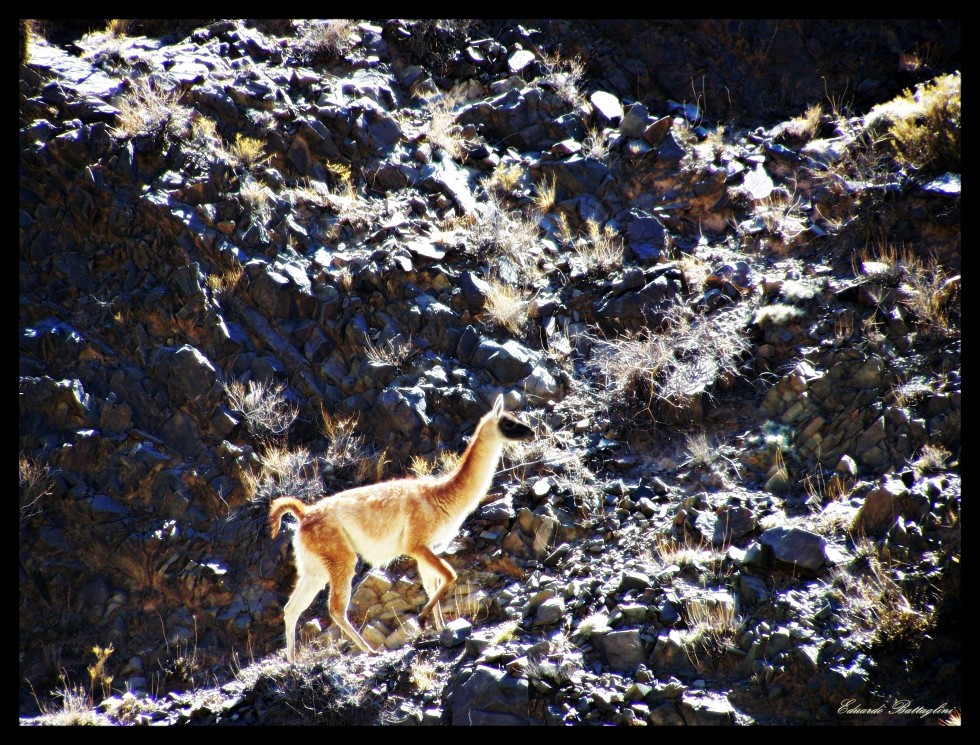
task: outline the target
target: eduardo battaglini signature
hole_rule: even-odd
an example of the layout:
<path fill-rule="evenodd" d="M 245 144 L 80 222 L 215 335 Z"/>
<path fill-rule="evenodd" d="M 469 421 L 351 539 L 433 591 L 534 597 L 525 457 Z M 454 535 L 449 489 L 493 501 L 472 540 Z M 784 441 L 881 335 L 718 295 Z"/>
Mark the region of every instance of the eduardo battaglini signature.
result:
<path fill-rule="evenodd" d="M 934 707 L 915 706 L 911 700 L 896 700 L 890 703 L 883 703 L 877 707 L 859 706 L 856 699 L 847 699 L 842 701 L 837 714 L 860 715 L 886 714 L 891 715 L 911 715 L 920 717 L 946 715 L 950 714 L 955 710 L 944 703 Z"/>

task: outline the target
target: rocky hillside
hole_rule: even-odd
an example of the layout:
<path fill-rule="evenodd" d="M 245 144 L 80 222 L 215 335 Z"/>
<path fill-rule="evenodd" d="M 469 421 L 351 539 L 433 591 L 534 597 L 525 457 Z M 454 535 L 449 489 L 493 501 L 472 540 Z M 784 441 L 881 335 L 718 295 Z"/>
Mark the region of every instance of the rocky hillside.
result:
<path fill-rule="evenodd" d="M 960 702 L 960 23 L 940 21 L 87 21 L 22 23 L 19 113 L 19 666 L 21 723 L 290 724 L 932 724 L 957 721 Z M 289 532 L 270 538 L 268 501 L 286 493 L 308 501 L 364 482 L 447 470 L 498 394 L 538 437 L 508 450 L 487 500 L 465 523 L 446 556 L 459 573 L 441 634 L 416 622 L 426 598 L 412 560 L 359 570 L 349 617 L 381 654 L 359 655 L 328 620 L 324 591 L 301 619 L 303 652 L 296 666 L 285 663 L 282 610 L 295 578 Z"/>

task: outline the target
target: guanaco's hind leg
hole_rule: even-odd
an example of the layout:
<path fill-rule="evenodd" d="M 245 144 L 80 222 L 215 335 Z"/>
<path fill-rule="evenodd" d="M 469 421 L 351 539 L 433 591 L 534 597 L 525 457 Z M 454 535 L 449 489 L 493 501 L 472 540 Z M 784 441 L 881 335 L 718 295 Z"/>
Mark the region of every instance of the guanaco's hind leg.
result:
<path fill-rule="evenodd" d="M 286 657 L 289 662 L 295 662 L 296 625 L 299 617 L 309 606 L 317 595 L 327 582 L 327 574 L 315 559 L 311 561 L 302 561 L 298 555 L 296 564 L 298 575 L 296 586 L 285 606 L 284 611 L 286 642 Z"/>
<path fill-rule="evenodd" d="M 377 653 L 358 632 L 348 620 L 347 614 L 351 593 L 351 588 L 357 560 L 356 554 L 345 545 L 342 550 L 339 545 L 335 545 L 329 559 L 324 562 L 330 577 L 330 585 L 329 612 L 332 619 L 363 652 Z"/>
<path fill-rule="evenodd" d="M 430 599 L 436 595 L 440 586 L 444 579 L 442 574 L 431 569 L 429 565 L 423 562 L 418 562 L 418 568 L 422 583 L 428 599 Z M 441 604 L 437 602 L 432 608 L 433 625 L 437 631 L 441 631 L 444 627 L 444 620 L 441 608 Z"/>
<path fill-rule="evenodd" d="M 429 595 L 429 600 L 420 613 L 418 618 L 420 625 L 424 625 L 426 619 L 434 607 L 437 611 L 436 622 L 441 626 L 442 616 L 438 604 L 441 599 L 455 582 L 457 578 L 457 574 L 447 562 L 439 557 L 427 546 L 414 548 L 409 555 L 416 559 L 426 591 Z M 432 587 L 436 588 L 434 593 Z"/>

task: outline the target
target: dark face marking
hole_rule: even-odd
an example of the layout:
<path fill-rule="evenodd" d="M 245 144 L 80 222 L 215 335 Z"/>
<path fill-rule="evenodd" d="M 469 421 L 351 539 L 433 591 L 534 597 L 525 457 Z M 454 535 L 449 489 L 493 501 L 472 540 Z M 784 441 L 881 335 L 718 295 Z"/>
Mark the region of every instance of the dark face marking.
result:
<path fill-rule="evenodd" d="M 499 430 L 507 439 L 514 440 L 530 440 L 534 438 L 534 431 L 529 427 L 518 420 L 504 413 L 498 421 L 498 426 Z"/>

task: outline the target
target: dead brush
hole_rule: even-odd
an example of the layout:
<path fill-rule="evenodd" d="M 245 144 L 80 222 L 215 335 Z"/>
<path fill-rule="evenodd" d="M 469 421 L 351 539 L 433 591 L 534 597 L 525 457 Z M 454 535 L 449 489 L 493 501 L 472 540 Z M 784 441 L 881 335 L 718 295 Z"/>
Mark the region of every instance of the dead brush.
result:
<path fill-rule="evenodd" d="M 530 302 L 530 298 L 527 293 L 495 278 L 491 278 L 488 283 L 491 289 L 484 311 L 484 315 L 492 324 L 504 329 L 517 336 L 521 336 L 528 321 L 528 310 Z"/>
<path fill-rule="evenodd" d="M 429 122 L 426 135 L 426 139 L 434 146 L 439 148 L 451 158 L 458 161 L 464 154 L 462 128 L 456 121 L 456 111 L 465 99 L 465 94 L 462 87 L 457 87 L 445 93 L 439 93 L 428 98 L 424 107 L 429 116 Z"/>
<path fill-rule="evenodd" d="M 151 83 L 145 78 L 137 78 L 131 82 L 127 90 L 117 101 L 117 125 L 114 131 L 117 136 L 124 139 L 139 136 L 157 136 L 165 132 L 179 137 L 190 133 L 191 114 L 189 108 L 179 105 L 179 90 L 168 91 Z"/>
<path fill-rule="evenodd" d="M 902 165 L 914 171 L 927 170 L 931 173 L 940 173 L 948 170 L 959 171 L 961 160 L 961 77 L 958 71 L 917 85 L 914 91 L 907 89 L 890 101 L 873 107 L 865 118 L 865 131 L 871 135 L 885 134 L 897 161 Z"/>
<path fill-rule="evenodd" d="M 585 263 L 586 271 L 590 273 L 606 274 L 622 266 L 624 249 L 616 230 L 608 225 L 600 227 L 599 223 L 592 218 L 585 221 L 585 229 L 584 236 L 574 244 L 576 251 Z"/>
<path fill-rule="evenodd" d="M 739 375 L 739 366 L 748 349 L 748 342 L 743 333 L 749 311 L 733 308 L 706 315 L 692 315 L 680 306 L 672 306 L 665 315 L 665 330 L 659 333 L 646 330 L 626 333 L 610 339 L 590 337 L 594 353 L 585 364 L 608 394 L 609 400 L 619 402 L 622 411 L 645 412 L 656 421 L 658 409 L 710 390 L 715 384 L 726 384 Z"/>
<path fill-rule="evenodd" d="M 307 64 L 324 64 L 344 55 L 350 48 L 353 42 L 356 29 L 356 21 L 352 19 L 331 19 L 324 21 L 314 21 L 305 26 L 301 33 L 298 47 Z"/>
<path fill-rule="evenodd" d="M 863 552 L 856 546 L 856 558 L 848 568 L 841 568 L 834 574 L 833 583 L 844 591 L 846 596 L 842 611 L 852 622 L 859 633 L 851 638 L 865 649 L 888 650 L 904 649 L 916 650 L 937 619 L 938 597 L 917 597 L 913 600 L 894 577 L 894 570 L 888 567 L 881 557 L 887 550 L 872 546 Z"/>
<path fill-rule="evenodd" d="M 232 407 L 243 414 L 250 432 L 257 437 L 266 439 L 284 435 L 298 416 L 298 408 L 287 400 L 285 393 L 285 384 L 279 383 L 268 384 L 261 381 L 249 381 L 245 383 L 233 381 L 226 385 L 226 393 Z"/>

